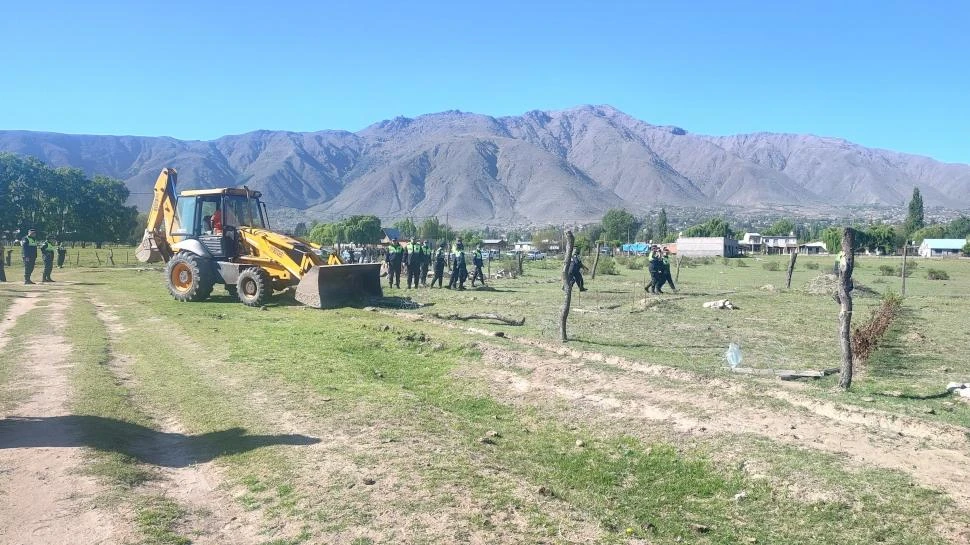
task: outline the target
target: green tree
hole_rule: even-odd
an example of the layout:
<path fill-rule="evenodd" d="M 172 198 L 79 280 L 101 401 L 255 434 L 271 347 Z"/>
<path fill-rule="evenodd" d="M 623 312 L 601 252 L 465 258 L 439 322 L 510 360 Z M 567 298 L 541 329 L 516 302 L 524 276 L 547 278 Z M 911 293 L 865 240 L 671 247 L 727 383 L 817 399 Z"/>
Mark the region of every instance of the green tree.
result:
<path fill-rule="evenodd" d="M 829 253 L 835 254 L 841 251 L 841 239 L 842 241 L 843 228 L 839 227 L 829 227 L 821 231 L 819 238 L 824 242 Z"/>
<path fill-rule="evenodd" d="M 99 247 L 106 241 L 114 242 L 130 240 L 139 222 L 136 208 L 125 205 L 130 193 L 122 182 L 102 176 L 88 177 L 78 169 L 62 168 L 54 169 L 33 158 L 24 158 L 10 153 L 0 153 L 0 205 L 4 206 L 0 218 L 0 229 L 13 231 L 33 227 L 43 235 L 52 235 L 64 240 L 93 241 Z"/>
<path fill-rule="evenodd" d="M 772 225 L 762 232 L 763 235 L 772 236 L 785 236 L 796 231 L 796 227 L 793 221 L 786 219 L 782 219 L 773 223 Z"/>
<path fill-rule="evenodd" d="M 857 247 L 866 249 L 872 252 L 879 252 L 885 255 L 893 254 L 897 246 L 897 236 L 893 227 L 886 225 L 873 225 L 864 231 L 858 229 L 857 238 Z"/>
<path fill-rule="evenodd" d="M 666 212 L 664 208 L 662 208 L 659 215 L 655 232 L 656 237 L 661 240 L 665 240 L 668 236 L 668 231 L 669 229 L 668 224 L 668 220 Z"/>
<path fill-rule="evenodd" d="M 419 232 L 421 238 L 431 241 L 450 241 L 456 239 L 456 234 L 455 230 L 446 224 L 441 223 L 438 217 L 433 217 L 423 221 L 420 227 Z"/>
<path fill-rule="evenodd" d="M 904 225 L 904 229 L 907 235 L 925 227 L 924 216 L 924 204 L 920 193 L 918 187 L 914 187 L 913 194 L 908 209 L 908 214 Z"/>
<path fill-rule="evenodd" d="M 355 215 L 343 221 L 343 230 L 346 238 L 346 242 L 351 242 L 359 244 L 373 244 L 379 242 L 383 236 L 380 219 L 372 215 Z"/>
<path fill-rule="evenodd" d="M 909 233 L 909 239 L 915 241 L 918 245 L 925 239 L 935 239 L 946 238 L 947 234 L 947 230 L 943 225 L 936 224 L 927 226 Z"/>
<path fill-rule="evenodd" d="M 532 238 L 532 246 L 541 251 L 547 251 L 550 244 L 558 244 L 561 236 L 561 232 L 559 228 L 550 226 L 534 232 Z"/>
<path fill-rule="evenodd" d="M 604 216 L 601 223 L 605 231 L 605 235 L 608 240 L 623 241 L 628 241 L 638 231 L 639 223 L 634 216 L 625 210 L 621 209 L 610 209 Z"/>
<path fill-rule="evenodd" d="M 965 257 L 966 256 L 970 256 L 970 241 L 969 241 L 963 246 L 962 251 Z"/>
<path fill-rule="evenodd" d="M 308 229 L 306 223 L 302 222 L 298 222 L 294 229 L 294 237 L 304 237 L 308 234 Z"/>
<path fill-rule="evenodd" d="M 703 224 L 692 226 L 684 231 L 684 237 L 734 237 L 734 233 L 726 221 L 722 218 L 714 218 Z"/>
<path fill-rule="evenodd" d="M 406 218 L 394 223 L 392 227 L 397 228 L 403 238 L 412 239 L 418 235 L 418 230 L 412 218 Z"/>
<path fill-rule="evenodd" d="M 970 233 L 970 217 L 961 215 L 950 222 L 946 230 L 946 236 L 950 238 L 966 238 Z"/>

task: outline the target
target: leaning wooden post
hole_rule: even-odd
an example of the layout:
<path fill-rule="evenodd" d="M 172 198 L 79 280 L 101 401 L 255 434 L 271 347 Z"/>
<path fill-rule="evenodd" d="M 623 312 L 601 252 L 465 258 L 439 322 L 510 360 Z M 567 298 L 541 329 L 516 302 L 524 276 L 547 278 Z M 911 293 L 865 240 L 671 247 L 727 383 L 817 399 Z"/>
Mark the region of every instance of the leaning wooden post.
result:
<path fill-rule="evenodd" d="M 840 253 L 839 268 L 838 298 L 841 306 L 839 317 L 840 327 L 840 341 L 842 357 L 839 387 L 847 391 L 851 387 L 853 368 L 853 360 L 851 340 L 852 299 L 851 292 L 853 288 L 852 275 L 854 264 L 854 243 L 855 233 L 854 229 L 848 227 L 844 229 L 842 240 L 842 249 Z"/>
<path fill-rule="evenodd" d="M 572 231 L 566 231 L 566 250 L 562 273 L 562 281 L 564 293 L 564 301 L 560 317 L 560 336 L 562 342 L 567 342 L 567 338 L 566 325 L 568 317 L 571 301 L 572 283 L 568 281 L 568 277 L 574 245 L 574 237 Z"/>
<path fill-rule="evenodd" d="M 678 255 L 676 273 L 675 278 L 675 282 L 679 284 L 679 273 L 681 268 L 681 264 L 683 260 L 683 256 Z"/>
<path fill-rule="evenodd" d="M 596 248 L 596 254 L 594 258 L 593 267 L 591 274 L 591 279 L 595 279 L 597 268 L 598 262 L 600 255 L 601 251 L 600 247 L 600 243 L 601 242 L 597 241 Z"/>
<path fill-rule="evenodd" d="M 790 256 L 790 260 L 787 271 L 787 280 L 786 289 L 790 289 L 791 285 L 791 281 L 798 253 L 796 248 Z"/>
<path fill-rule="evenodd" d="M 906 292 L 906 280 L 907 258 L 907 252 L 908 240 L 905 240 L 903 248 L 903 259 L 901 271 L 902 280 L 901 291 L 901 295 L 905 298 Z"/>

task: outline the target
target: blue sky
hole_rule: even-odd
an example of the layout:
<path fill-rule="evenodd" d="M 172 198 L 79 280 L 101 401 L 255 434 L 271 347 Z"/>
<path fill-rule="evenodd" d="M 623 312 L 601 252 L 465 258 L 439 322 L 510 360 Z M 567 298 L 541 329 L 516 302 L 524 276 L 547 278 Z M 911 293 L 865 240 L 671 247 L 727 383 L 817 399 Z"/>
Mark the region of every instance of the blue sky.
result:
<path fill-rule="evenodd" d="M 808 133 L 841 137 L 866 145 L 931 156 L 945 161 L 970 163 L 970 2 L 943 0 L 929 3 L 882 1 L 746 2 L 544 2 L 310 2 L 64 1 L 30 2 L 10 0 L 0 19 L 0 128 L 96 134 L 166 135 L 186 139 L 207 139 L 259 129 L 306 131 L 329 129 L 357 130 L 382 119 L 456 109 L 498 116 L 587 104 L 609 104 L 650 123 L 679 125 L 693 132 L 718 135 L 760 131 Z"/>

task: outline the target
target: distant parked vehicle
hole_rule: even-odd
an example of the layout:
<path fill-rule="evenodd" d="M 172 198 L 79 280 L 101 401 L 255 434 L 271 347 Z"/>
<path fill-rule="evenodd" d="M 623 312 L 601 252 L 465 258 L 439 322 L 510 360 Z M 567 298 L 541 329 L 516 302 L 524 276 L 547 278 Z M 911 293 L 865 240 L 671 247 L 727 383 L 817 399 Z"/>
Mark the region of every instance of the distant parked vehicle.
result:
<path fill-rule="evenodd" d="M 540 260 L 545 259 L 546 255 L 545 253 L 534 250 L 527 253 L 527 257 L 532 260 Z"/>

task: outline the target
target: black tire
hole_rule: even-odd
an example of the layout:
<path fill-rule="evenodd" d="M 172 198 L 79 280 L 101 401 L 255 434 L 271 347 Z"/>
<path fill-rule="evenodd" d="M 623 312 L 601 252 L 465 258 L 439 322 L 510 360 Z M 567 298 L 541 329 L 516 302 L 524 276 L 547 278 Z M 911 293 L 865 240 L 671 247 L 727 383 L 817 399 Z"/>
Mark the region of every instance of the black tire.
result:
<path fill-rule="evenodd" d="M 202 301 L 209 297 L 213 289 L 215 280 L 211 264 L 208 260 L 190 252 L 180 252 L 169 261 L 166 268 L 166 275 L 167 285 L 172 297 L 181 302 L 193 302 Z"/>
<path fill-rule="evenodd" d="M 272 293 L 272 285 L 270 277 L 266 271 L 258 267 L 254 267 L 243 270 L 238 277 L 237 284 L 238 298 L 244 305 L 252 307 L 258 307 L 263 305 Z"/>

